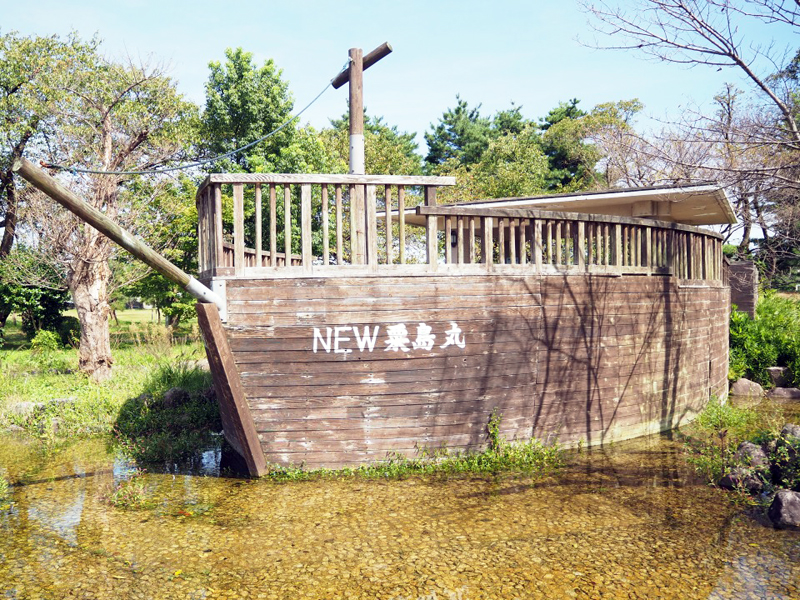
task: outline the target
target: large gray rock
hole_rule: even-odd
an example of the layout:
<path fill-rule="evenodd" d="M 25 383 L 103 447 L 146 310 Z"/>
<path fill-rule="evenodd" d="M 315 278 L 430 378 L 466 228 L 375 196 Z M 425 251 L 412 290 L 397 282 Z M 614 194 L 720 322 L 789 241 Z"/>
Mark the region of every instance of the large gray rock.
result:
<path fill-rule="evenodd" d="M 778 490 L 768 511 L 768 516 L 777 529 L 793 528 L 800 526 L 800 493 L 795 492 L 788 490 Z"/>
<path fill-rule="evenodd" d="M 41 409 L 44 405 L 44 403 L 38 402 L 19 402 L 9 407 L 9 412 L 12 414 L 25 417 L 29 416 L 37 410 Z"/>
<path fill-rule="evenodd" d="M 772 465 L 771 470 L 774 483 L 780 486 L 797 490 L 800 485 L 800 426 L 793 424 L 786 424 L 782 429 L 775 445 L 775 450 L 772 454 Z"/>
<path fill-rule="evenodd" d="M 735 454 L 734 458 L 738 464 L 743 466 L 761 470 L 769 468 L 770 464 L 769 457 L 762 447 L 751 442 L 745 441 L 740 444 Z"/>
<path fill-rule="evenodd" d="M 800 425 L 792 424 L 785 424 L 780 433 L 780 438 L 787 443 L 796 444 L 800 443 Z"/>
<path fill-rule="evenodd" d="M 789 370 L 785 367 L 771 367 L 766 369 L 773 386 L 778 387 L 787 387 L 789 383 Z"/>
<path fill-rule="evenodd" d="M 730 386 L 729 395 L 751 397 L 763 397 L 764 391 L 762 387 L 757 383 L 744 378 L 740 378 Z"/>
<path fill-rule="evenodd" d="M 190 400 L 190 394 L 185 390 L 178 387 L 170 388 L 164 395 L 163 401 L 165 408 L 176 408 L 185 404 Z"/>
<path fill-rule="evenodd" d="M 776 387 L 768 392 L 767 396 L 772 399 L 785 400 L 800 400 L 800 389 L 796 388 Z"/>
<path fill-rule="evenodd" d="M 763 481 L 754 470 L 743 467 L 735 467 L 723 476 L 719 482 L 719 486 L 724 489 L 744 489 L 749 493 L 754 494 L 762 491 L 764 486 Z"/>

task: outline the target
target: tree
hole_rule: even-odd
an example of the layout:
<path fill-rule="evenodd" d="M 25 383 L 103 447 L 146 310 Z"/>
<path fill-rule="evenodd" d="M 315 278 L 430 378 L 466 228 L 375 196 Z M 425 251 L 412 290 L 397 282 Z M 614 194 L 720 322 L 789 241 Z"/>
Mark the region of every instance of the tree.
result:
<path fill-rule="evenodd" d="M 149 194 L 153 199 L 150 206 L 151 214 L 161 214 L 164 218 L 153 220 L 148 235 L 149 239 L 158 240 L 161 254 L 187 273 L 196 273 L 198 268 L 198 215 L 195 201 L 196 183 L 186 175 L 181 175 L 177 181 L 167 183 L 155 194 Z M 167 327 L 177 327 L 182 320 L 194 313 L 196 301 L 184 289 L 152 270 L 141 278 L 131 275 L 125 265 L 114 264 L 112 269 L 117 283 L 117 295 L 127 298 L 139 297 L 154 305 L 160 313 L 165 315 Z M 131 284 L 124 285 L 131 279 Z"/>
<path fill-rule="evenodd" d="M 455 187 L 442 189 L 441 196 L 443 202 L 480 198 L 493 198 L 523 196 L 544 193 L 549 172 L 548 159 L 542 150 L 540 137 L 535 125 L 528 125 L 517 133 L 508 133 L 491 140 L 487 149 L 476 163 L 466 166 L 453 159 L 445 163 L 440 169 L 440 173 L 455 176 L 457 181 Z"/>
<path fill-rule="evenodd" d="M 579 100 L 573 99 L 567 103 L 562 102 L 542 119 L 540 127 L 544 133 L 542 140 L 542 147 L 549 160 L 550 172 L 547 179 L 547 188 L 554 191 L 562 192 L 588 188 L 595 182 L 594 168 L 600 157 L 594 147 L 584 141 L 588 134 L 586 117 L 587 113 L 578 108 Z"/>
<path fill-rule="evenodd" d="M 432 131 L 423 134 L 429 149 L 425 161 L 432 169 L 454 159 L 460 165 L 465 166 L 477 163 L 489 147 L 491 140 L 507 134 L 517 134 L 531 124 L 521 115 L 521 107 L 512 105 L 510 109 L 498 111 L 493 118 L 483 117 L 480 113 L 480 104 L 474 108 L 470 108 L 467 102 L 456 95 L 457 104 L 455 108 L 448 108 L 439 120 L 436 126 L 431 126 Z"/>
<path fill-rule="evenodd" d="M 177 93 L 173 82 L 156 69 L 130 63 L 114 62 L 101 57 L 95 48 L 85 47 L 76 56 L 64 78 L 54 84 L 63 95 L 47 117 L 52 126 L 47 136 L 47 146 L 36 148 L 36 154 L 51 163 L 110 172 L 106 174 L 65 175 L 68 184 L 91 205 L 133 232 L 147 237 L 147 227 L 160 216 L 152 214 L 148 203 L 151 197 L 140 193 L 143 189 L 158 191 L 155 178 L 143 188 L 140 178 L 123 172 L 148 170 L 180 157 L 193 136 L 196 110 Z M 109 262 L 118 250 L 109 240 L 71 215 L 53 209 L 52 202 L 31 190 L 26 215 L 27 235 L 43 258 L 51 261 L 72 295 L 81 325 L 79 368 L 98 381 L 111 376 L 112 360 L 108 325 L 111 273 Z"/>
<path fill-rule="evenodd" d="M 206 105 L 202 115 L 203 149 L 206 154 L 213 156 L 223 154 L 251 143 L 278 128 L 290 118 L 293 102 L 287 83 L 282 78 L 282 72 L 271 59 L 258 68 L 254 62 L 252 54 L 239 48 L 234 49 L 228 48 L 225 52 L 226 60 L 225 64 L 215 61 L 209 63 L 210 75 L 205 87 L 206 95 Z M 281 149 L 290 146 L 295 135 L 295 126 L 293 122 L 276 134 L 243 152 L 215 163 L 213 169 L 219 171 L 257 172 L 281 172 Z"/>
<path fill-rule="evenodd" d="M 476 163 L 488 147 L 490 136 L 491 123 L 489 119 L 480 115 L 480 104 L 474 108 L 470 108 L 467 102 L 456 95 L 457 104 L 455 108 L 448 108 L 439 120 L 436 126 L 431 125 L 432 131 L 423 134 L 429 149 L 425 160 L 430 165 L 440 165 L 450 160 L 456 160 L 461 166 Z"/>
<path fill-rule="evenodd" d="M 800 23 L 800 3 L 777 0 L 639 0 L 622 8 L 610 2 L 586 3 L 585 7 L 594 20 L 596 30 L 614 41 L 605 48 L 635 50 L 648 57 L 677 64 L 735 71 L 748 86 L 743 92 L 729 85 L 715 99 L 718 110 L 713 114 L 688 114 L 653 140 L 637 141 L 636 145 L 652 156 L 654 162 L 694 180 L 713 180 L 728 188 L 742 223 L 740 253 L 750 246 L 752 224 L 759 223 L 764 241 L 758 244 L 759 258 L 764 265 L 776 265 L 782 255 L 791 260 L 800 246 L 800 237 L 795 227 L 800 183 L 800 128 L 798 124 L 798 55 L 787 61 L 774 46 L 772 35 L 762 40 L 753 37 L 754 32 L 796 32 Z M 779 230 L 785 239 L 779 244 L 769 242 Z M 769 266 L 767 274 L 775 271 Z"/>
<path fill-rule="evenodd" d="M 23 37 L 14 32 L 0 36 L 0 147 L 0 226 L 3 230 L 0 246 L 0 261 L 10 254 L 16 238 L 20 205 L 19 182 L 14 179 L 11 167 L 15 159 L 21 156 L 28 148 L 42 145 L 53 126 L 52 115 L 58 103 L 63 100 L 65 92 L 64 83 L 69 76 L 70 70 L 82 54 L 89 52 L 97 45 L 95 39 L 85 44 L 72 34 L 65 41 L 55 37 Z M 2 328 L 12 308 L 12 304 L 0 302 L 0 328 Z M 11 286 L 15 289 L 23 289 L 18 286 Z"/>
<path fill-rule="evenodd" d="M 416 133 L 400 132 L 396 126 L 390 126 L 381 118 L 368 115 L 365 107 L 364 114 L 365 157 L 365 171 L 369 174 L 384 174 L 415 175 L 421 173 L 421 157 L 417 152 Z M 347 172 L 349 163 L 349 116 L 346 112 L 341 118 L 331 120 L 331 128 L 320 131 L 320 136 L 333 163 L 334 172 Z"/>
<path fill-rule="evenodd" d="M 605 48 L 639 51 L 657 60 L 692 66 L 699 65 L 720 69 L 733 68 L 746 77 L 757 92 L 781 114 L 790 141 L 794 144 L 800 143 L 800 133 L 787 88 L 775 87 L 771 72 L 759 72 L 755 66 L 759 61 L 769 69 L 784 62 L 783 57 L 777 56 L 770 40 L 763 43 L 748 39 L 741 32 L 754 24 L 779 26 L 794 30 L 800 25 L 800 4 L 780 0 L 639 0 L 630 4 L 627 11 L 609 2 L 584 3 L 584 7 L 594 19 L 596 30 L 621 42 Z"/>

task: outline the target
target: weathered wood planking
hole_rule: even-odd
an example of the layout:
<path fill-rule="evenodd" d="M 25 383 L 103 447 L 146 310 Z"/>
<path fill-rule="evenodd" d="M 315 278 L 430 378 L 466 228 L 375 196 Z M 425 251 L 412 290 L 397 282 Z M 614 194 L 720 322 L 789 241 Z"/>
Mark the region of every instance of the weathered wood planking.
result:
<path fill-rule="evenodd" d="M 244 391 L 241 384 L 216 305 L 197 303 L 196 308 L 198 316 L 198 323 L 202 333 L 210 368 L 214 376 L 215 389 L 226 438 L 231 445 L 243 458 L 251 475 L 259 476 L 266 473 L 267 467 L 264 454 L 259 450 L 257 434 Z"/>
<path fill-rule="evenodd" d="M 393 452 L 414 456 L 422 447 L 446 445 L 453 449 L 479 448 L 486 443 L 486 424 L 495 407 L 503 414 L 501 433 L 509 439 L 539 438 L 570 443 L 596 443 L 664 430 L 693 417 L 712 394 L 724 394 L 727 374 L 727 289 L 719 284 L 684 286 L 673 277 L 440 275 L 402 277 L 372 276 L 260 280 L 236 279 L 227 281 L 228 312 L 227 335 L 258 438 L 268 462 L 335 467 L 382 459 Z M 387 328 L 405 324 L 408 352 L 394 348 Z M 427 326 L 435 337 L 433 347 L 413 348 L 413 340 Z M 457 325 L 464 344 L 442 346 L 452 325 Z M 577 229 L 575 244 L 587 243 Z"/>

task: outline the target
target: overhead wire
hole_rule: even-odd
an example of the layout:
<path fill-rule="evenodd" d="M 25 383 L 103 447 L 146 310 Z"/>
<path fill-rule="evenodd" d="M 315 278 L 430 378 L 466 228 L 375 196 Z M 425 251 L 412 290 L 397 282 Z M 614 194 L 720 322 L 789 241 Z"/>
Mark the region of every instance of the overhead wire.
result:
<path fill-rule="evenodd" d="M 42 166 L 46 168 L 65 171 L 75 174 L 112 175 L 143 175 L 167 173 L 198 167 L 227 158 L 250 148 L 277 134 L 302 115 L 309 108 L 320 99 L 332 84 L 333 78 L 306 106 L 274 130 L 252 142 L 223 154 L 186 164 L 170 167 L 148 170 L 113 171 L 90 169 L 53 164 L 42 162 Z M 347 68 L 351 59 L 349 58 L 340 72 Z"/>

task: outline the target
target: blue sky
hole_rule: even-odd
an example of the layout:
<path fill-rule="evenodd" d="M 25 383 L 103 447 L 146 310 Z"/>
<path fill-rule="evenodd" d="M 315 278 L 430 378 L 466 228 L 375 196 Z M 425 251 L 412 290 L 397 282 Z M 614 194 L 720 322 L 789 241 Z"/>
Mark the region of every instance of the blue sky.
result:
<path fill-rule="evenodd" d="M 708 108 L 711 99 L 726 81 L 743 84 L 738 73 L 647 62 L 634 54 L 592 49 L 578 41 L 592 42 L 593 32 L 575 0 L 482 1 L 339 1 L 235 1 L 69 0 L 28 3 L 0 0 L 0 31 L 40 35 L 65 34 L 74 29 L 86 38 L 99 33 L 106 53 L 114 58 L 127 54 L 167 66 L 181 93 L 202 104 L 208 61 L 224 59 L 224 48 L 240 46 L 254 54 L 259 63 L 272 57 L 289 82 L 298 110 L 313 98 L 344 64 L 350 47 L 361 47 L 366 52 L 388 40 L 395 51 L 365 73 L 365 103 L 369 111 L 404 130 L 417 132 L 423 153 L 422 133 L 455 101 L 456 93 L 473 105 L 482 103 L 484 115 L 517 103 L 529 119 L 543 116 L 560 101 L 579 98 L 585 110 L 601 102 L 638 98 L 645 104 L 645 115 L 639 120 L 640 128 L 653 126 L 652 118 L 674 117 L 694 104 Z M 320 129 L 346 110 L 347 88 L 330 89 L 301 119 Z M 769 41 L 770 32 L 742 32 L 757 35 L 781 48 L 797 47 L 797 40 L 787 36 Z"/>

